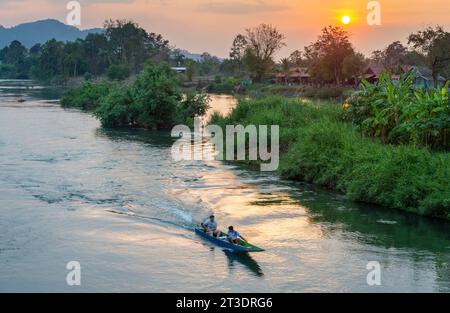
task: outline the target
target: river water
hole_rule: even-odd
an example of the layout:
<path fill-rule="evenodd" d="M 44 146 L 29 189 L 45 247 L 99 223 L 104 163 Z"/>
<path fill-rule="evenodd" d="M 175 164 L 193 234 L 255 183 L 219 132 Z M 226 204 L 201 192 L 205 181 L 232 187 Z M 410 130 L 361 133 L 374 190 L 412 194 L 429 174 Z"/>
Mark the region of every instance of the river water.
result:
<path fill-rule="evenodd" d="M 167 133 L 136 130 L 106 131 L 90 114 L 61 108 L 56 101 L 60 91 L 41 88 L 29 82 L 0 81 L 0 291 L 52 291 L 75 292 L 103 291 L 148 292 L 413 292 L 450 292 L 450 240 L 449 223 L 419 217 L 381 208 L 351 202 L 345 196 L 304 184 L 283 181 L 273 174 L 266 174 L 219 162 L 172 162 L 171 149 L 173 141 Z M 205 242 L 193 233 L 193 226 L 211 213 L 215 213 L 222 228 L 232 224 L 253 243 L 265 248 L 266 252 L 248 256 L 234 254 Z M 66 282 L 67 264 L 72 261 L 81 263 L 81 286 L 69 287 Z M 368 286 L 366 265 L 373 260 L 381 265 L 381 286 Z M 213 103 L 214 108 L 225 112 L 235 104 L 232 98 L 216 96 Z"/>

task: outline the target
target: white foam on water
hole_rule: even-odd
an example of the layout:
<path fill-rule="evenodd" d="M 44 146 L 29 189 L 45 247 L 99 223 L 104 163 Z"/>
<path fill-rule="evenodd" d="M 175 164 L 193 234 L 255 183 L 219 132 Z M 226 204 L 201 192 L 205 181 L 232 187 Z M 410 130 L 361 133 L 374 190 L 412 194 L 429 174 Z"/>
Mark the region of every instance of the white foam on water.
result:
<path fill-rule="evenodd" d="M 171 215 L 181 219 L 184 223 L 189 223 L 190 225 L 193 221 L 193 218 L 191 214 L 181 209 L 182 206 L 183 205 L 174 200 L 172 201 L 165 199 L 159 198 L 155 199 L 155 198 L 151 200 L 151 204 L 154 206 Z"/>
<path fill-rule="evenodd" d="M 378 220 L 377 223 L 389 225 L 395 225 L 399 223 L 396 221 L 380 220 Z"/>

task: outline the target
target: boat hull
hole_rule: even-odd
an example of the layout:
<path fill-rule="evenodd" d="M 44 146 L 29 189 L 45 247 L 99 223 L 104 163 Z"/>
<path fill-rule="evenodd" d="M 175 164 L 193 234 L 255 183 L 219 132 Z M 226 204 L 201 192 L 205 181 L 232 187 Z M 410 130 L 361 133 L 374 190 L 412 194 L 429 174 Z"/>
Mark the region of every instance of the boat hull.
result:
<path fill-rule="evenodd" d="M 202 230 L 203 229 L 196 228 L 195 233 L 204 239 L 217 245 L 218 246 L 231 250 L 235 252 L 249 253 L 252 252 L 263 252 L 264 250 L 260 248 L 247 243 L 245 245 L 239 245 L 233 244 L 227 241 L 222 240 L 209 235 Z"/>

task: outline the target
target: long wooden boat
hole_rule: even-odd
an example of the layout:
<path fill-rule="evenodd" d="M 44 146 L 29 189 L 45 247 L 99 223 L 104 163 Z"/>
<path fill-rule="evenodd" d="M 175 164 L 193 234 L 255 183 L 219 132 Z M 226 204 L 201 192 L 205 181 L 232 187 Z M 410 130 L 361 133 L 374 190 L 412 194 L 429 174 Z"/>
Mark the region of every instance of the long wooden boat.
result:
<path fill-rule="evenodd" d="M 204 239 L 217 245 L 218 246 L 237 252 L 251 253 L 252 252 L 262 252 L 266 250 L 260 248 L 249 243 L 244 241 L 242 241 L 239 245 L 231 243 L 226 239 L 226 234 L 221 232 L 221 235 L 217 238 L 206 233 L 199 227 L 195 227 L 195 233 Z"/>

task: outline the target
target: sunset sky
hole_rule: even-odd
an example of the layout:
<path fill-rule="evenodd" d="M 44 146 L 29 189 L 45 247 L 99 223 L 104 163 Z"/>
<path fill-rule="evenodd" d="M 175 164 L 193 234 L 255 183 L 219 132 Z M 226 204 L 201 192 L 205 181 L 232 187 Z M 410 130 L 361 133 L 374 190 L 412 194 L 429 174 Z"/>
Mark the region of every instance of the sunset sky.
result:
<path fill-rule="evenodd" d="M 320 32 L 321 28 L 327 25 L 343 25 L 341 20 L 344 15 L 351 16 L 351 24 L 344 26 L 352 33 L 352 41 L 357 49 L 366 54 L 383 47 L 396 40 L 404 41 L 408 34 L 425 26 L 440 24 L 450 31 L 450 8 L 448 0 L 380 0 L 382 11 L 382 26 L 368 26 L 366 22 L 368 0 L 245 0 L 80 0 L 82 7 L 82 29 L 101 26 L 106 18 L 131 18 L 149 31 L 160 33 L 169 40 L 173 46 L 200 53 L 205 51 L 226 58 L 234 36 L 246 28 L 263 23 L 269 23 L 278 27 L 286 36 L 288 45 L 279 56 L 284 56 L 296 49 L 301 49 L 315 39 Z M 65 0 L 0 0 L 0 24 L 6 27 L 39 19 L 54 18 L 65 22 L 67 13 Z"/>

